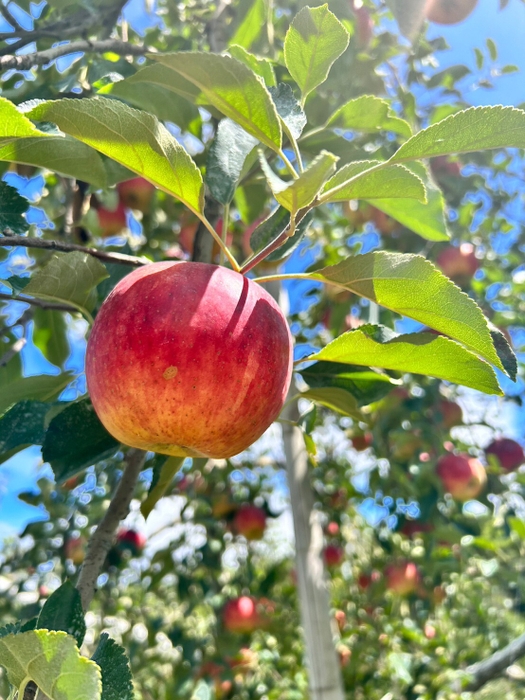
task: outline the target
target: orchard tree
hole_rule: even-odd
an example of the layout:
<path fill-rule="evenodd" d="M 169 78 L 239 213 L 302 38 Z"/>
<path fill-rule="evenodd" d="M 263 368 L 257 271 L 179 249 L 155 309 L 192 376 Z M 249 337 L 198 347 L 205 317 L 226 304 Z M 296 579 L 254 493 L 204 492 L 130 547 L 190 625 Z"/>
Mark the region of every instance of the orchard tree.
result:
<path fill-rule="evenodd" d="M 51 469 L 20 499 L 45 509 L 45 518 L 29 523 L 20 540 L 5 540 L 1 553 L 0 691 L 6 698 L 60 700 L 254 698 L 319 700 L 464 697 L 486 685 L 518 698 L 525 674 L 514 662 L 525 654 L 523 611 L 523 448 L 493 420 L 494 396 L 521 402 L 521 373 L 514 350 L 523 345 L 522 223 L 516 218 L 525 144 L 525 111 L 510 106 L 468 107 L 460 86 L 470 69 L 428 70 L 445 41 L 426 39 L 427 25 L 467 22 L 477 2 L 332 2 L 318 7 L 275 1 L 159 3 L 157 20 L 145 10 L 137 21 L 122 4 L 50 3 L 37 18 L 34 5 L 21 1 L 0 5 L 6 44 L 1 50 L 0 159 L 5 174 L 0 184 L 0 306 L 0 463 L 37 444 Z M 489 38 L 476 52 L 480 89 L 490 86 L 485 76 L 513 71 L 498 64 L 497 47 Z M 281 531 L 285 516 L 275 488 L 286 473 L 295 539 L 295 562 Z M 54 372 L 28 375 L 22 361 L 28 348 L 40 352 Z M 142 524 L 161 509 L 173 518 L 146 542 Z"/>

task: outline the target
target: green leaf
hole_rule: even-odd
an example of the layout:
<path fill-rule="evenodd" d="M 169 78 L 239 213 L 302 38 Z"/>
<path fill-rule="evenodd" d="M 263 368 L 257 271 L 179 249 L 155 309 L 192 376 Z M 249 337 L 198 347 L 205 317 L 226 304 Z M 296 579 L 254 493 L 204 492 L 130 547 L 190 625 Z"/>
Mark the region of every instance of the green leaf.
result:
<path fill-rule="evenodd" d="M 97 416 L 90 401 L 87 398 L 71 404 L 52 419 L 45 434 L 42 451 L 43 460 L 50 463 L 57 481 L 63 481 L 84 469 L 102 460 L 110 457 L 118 450 L 120 443 L 111 436 L 104 427 Z"/>
<path fill-rule="evenodd" d="M 7 161 L 31 165 L 47 169 L 65 176 L 80 179 L 99 188 L 107 188 L 107 182 L 106 173 L 102 159 L 96 150 L 67 135 L 47 134 L 47 138 L 31 138 L 15 139 L 7 143 L 0 142 L 0 161 Z"/>
<path fill-rule="evenodd" d="M 521 539 L 525 540 L 525 524 L 522 519 L 517 517 L 510 516 L 506 519 L 511 528 Z"/>
<path fill-rule="evenodd" d="M 66 633 L 74 638 L 79 648 L 82 644 L 86 631 L 86 626 L 79 592 L 70 581 L 67 581 L 56 589 L 46 601 L 39 615 L 36 628 L 41 629 L 67 632 Z"/>
<path fill-rule="evenodd" d="M 38 401 L 24 400 L 11 407 L 0 419 L 0 453 L 12 451 L 16 448 L 20 449 L 30 445 L 41 445 L 43 441 L 45 432 L 44 423 L 45 416 L 49 408 L 49 404 Z"/>
<path fill-rule="evenodd" d="M 158 119 L 175 123 L 183 130 L 188 130 L 198 136 L 201 129 L 196 129 L 195 125 L 200 122 L 200 115 L 196 106 L 186 99 L 181 100 L 179 95 L 170 91 L 160 85 L 141 80 L 133 80 L 133 77 L 109 84 L 99 90 L 98 94 L 103 96 L 107 95 L 121 99 L 133 106 L 155 115 Z"/>
<path fill-rule="evenodd" d="M 426 203 L 411 199 L 374 199 L 370 201 L 373 205 L 399 222 L 404 226 L 427 240 L 437 241 L 448 240 L 450 236 L 447 227 L 445 216 L 445 205 L 442 193 L 429 176 L 426 168 L 423 164 L 415 162 L 405 166 L 424 182 L 427 198 Z"/>
<path fill-rule="evenodd" d="M 309 399 L 314 402 L 323 405 L 344 415 L 350 416 L 361 421 L 363 417 L 359 410 L 357 402 L 354 396 L 344 389 L 337 387 L 319 387 L 321 388 L 309 389 L 300 393 L 300 397 Z"/>
<path fill-rule="evenodd" d="M 34 630 L 14 635 L 8 635 L 0 639 L 0 664 L 6 668 L 8 680 L 19 692 L 19 698 L 23 696 L 26 685 L 31 679 L 49 700 L 101 700 L 101 677 L 100 670 L 96 663 L 81 656 L 73 638 L 61 631 Z"/>
<path fill-rule="evenodd" d="M 2 391 L 0 394 L 0 415 L 12 406 L 24 400 L 47 401 L 57 397 L 66 386 L 72 381 L 74 374 L 71 372 L 65 372 L 57 376 L 43 375 L 39 375 L 15 378 L 15 380 L 7 384 L 2 384 Z"/>
<path fill-rule="evenodd" d="M 346 201 L 350 199 L 393 198 L 414 199 L 426 202 L 426 191 L 422 180 L 414 173 L 404 166 L 387 166 L 383 168 L 372 170 L 373 167 L 380 164 L 376 161 L 358 161 L 344 166 L 324 185 L 323 202 L 329 202 Z M 328 194 L 333 190 L 333 194 Z"/>
<path fill-rule="evenodd" d="M 13 290 L 14 296 L 16 296 L 22 292 L 30 281 L 30 277 L 23 277 L 16 275 L 11 276 L 5 280 L 1 280 L 1 282 L 7 285 Z"/>
<path fill-rule="evenodd" d="M 287 32 L 284 43 L 284 55 L 285 63 L 291 75 L 301 90 L 302 94 L 302 104 L 312 91 L 326 80 L 331 67 L 335 61 L 347 48 L 349 41 L 349 34 L 333 13 L 328 8 L 328 4 L 316 8 L 304 7 L 295 17 Z"/>
<path fill-rule="evenodd" d="M 276 86 L 276 81 L 272 64 L 268 59 L 259 57 L 249 52 L 243 47 L 239 45 L 230 45 L 227 50 L 230 55 L 243 63 L 252 70 L 255 74 L 260 76 L 263 80 L 267 87 Z"/>
<path fill-rule="evenodd" d="M 22 114 L 12 102 L 0 96 L 0 146 L 4 142 L 15 138 L 38 137 L 47 138 L 47 134 L 40 132 L 28 118 Z"/>
<path fill-rule="evenodd" d="M 504 369 L 494 348 L 486 320 L 476 303 L 422 256 L 379 251 L 347 258 L 336 265 L 326 267 L 309 274 L 312 279 L 335 282 L 339 287 L 346 289 L 400 314 L 416 320 L 455 339 L 499 368 Z M 367 362 L 368 366 L 375 366 L 373 362 Z"/>
<path fill-rule="evenodd" d="M 248 50 L 256 40 L 260 37 L 262 28 L 266 25 L 268 11 L 267 0 L 251 0 L 248 5 L 248 10 L 245 14 L 230 40 L 229 44 L 238 45 Z"/>
<path fill-rule="evenodd" d="M 417 333 L 398 336 L 388 329 L 381 326 L 366 325 L 357 329 L 344 333 L 321 350 L 307 359 L 379 367 L 385 369 L 431 376 L 482 391 L 488 394 L 502 395 L 493 369 L 484 361 L 457 343 L 445 337 L 429 333 Z"/>
<path fill-rule="evenodd" d="M 334 172 L 338 158 L 330 153 L 323 151 L 318 157 L 313 160 L 305 171 L 295 180 L 288 182 L 281 180 L 270 168 L 262 152 L 260 154 L 261 166 L 275 198 L 283 207 L 294 214 L 301 209 L 312 203 L 329 177 Z"/>
<path fill-rule="evenodd" d="M 364 370 L 359 367 L 354 367 L 347 364 L 321 361 L 313 364 L 303 369 L 298 370 L 307 384 L 314 389 L 328 387 L 336 387 L 344 390 L 351 394 L 356 399 L 357 405 L 361 406 L 370 404 L 384 397 L 397 383 L 387 375 L 368 369 Z"/>
<path fill-rule="evenodd" d="M 188 52 L 161 55 L 153 54 L 149 56 L 170 69 L 173 73 L 182 77 L 198 88 L 203 94 L 208 102 L 223 114 L 242 126 L 246 131 L 270 148 L 279 151 L 281 147 L 281 127 L 275 107 L 267 90 L 258 77 L 244 64 L 230 56 L 208 53 Z"/>
<path fill-rule="evenodd" d="M 255 229 L 250 239 L 250 246 L 255 253 L 259 252 L 282 233 L 290 224 L 290 215 L 288 211 L 282 207 L 278 207 L 272 214 Z M 294 234 L 280 247 L 269 255 L 265 260 L 269 262 L 279 262 L 289 255 L 298 245 L 307 231 L 313 219 L 313 212 L 308 212 L 296 226 Z"/>
<path fill-rule="evenodd" d="M 511 107 L 493 106 L 491 107 L 474 107 L 456 113 L 419 132 L 402 145 L 389 161 L 393 163 L 450 154 L 463 153 L 488 149 L 513 147 L 518 148 L 525 148 L 525 111 Z"/>
<path fill-rule="evenodd" d="M 290 86 L 285 83 L 279 83 L 278 86 L 269 88 L 269 91 L 278 113 L 283 121 L 286 128 L 294 139 L 299 138 L 307 122 L 307 119 L 304 111 L 295 97 Z"/>
<path fill-rule="evenodd" d="M 185 150 L 159 121 L 152 115 L 131 108 L 121 102 L 106 98 L 97 97 L 82 100 L 68 99 L 44 102 L 29 112 L 31 118 L 52 121 L 63 131 L 113 159 L 147 179 L 161 189 L 179 199 L 195 212 L 203 212 L 203 186 L 201 174 L 194 162 Z"/>
<path fill-rule="evenodd" d="M 47 264 L 33 275 L 30 282 L 24 289 L 24 293 L 34 297 L 52 301 L 65 302 L 75 307 L 89 319 L 90 313 L 96 302 L 95 287 L 108 276 L 106 269 L 103 264 L 91 255 L 76 251 L 69 253 L 60 253 L 53 255 Z"/>
<path fill-rule="evenodd" d="M 205 181 L 213 198 L 223 204 L 228 204 L 232 199 L 247 156 L 259 142 L 231 119 L 225 118 L 219 123 L 216 134 L 209 151 Z"/>
<path fill-rule="evenodd" d="M 486 44 L 489 51 L 489 54 L 492 61 L 496 61 L 498 57 L 498 54 L 497 47 L 494 41 L 493 41 L 490 37 L 486 39 Z"/>
<path fill-rule="evenodd" d="M 164 455 L 157 455 L 157 463 L 154 465 L 153 476 L 147 498 L 141 503 L 141 512 L 145 519 L 147 518 L 158 501 L 164 496 L 170 485 L 175 475 L 181 468 L 185 458 L 174 457 L 164 458 Z"/>
<path fill-rule="evenodd" d="M 105 633 L 102 633 L 97 647 L 92 657 L 92 661 L 96 662 L 100 668 L 102 679 L 102 691 L 101 700 L 134 700 L 135 696 L 133 690 L 132 678 L 128 660 L 124 648 L 118 644 Z"/>
<path fill-rule="evenodd" d="M 408 122 L 396 116 L 387 101 L 372 95 L 364 95 L 349 101 L 337 109 L 327 121 L 325 127 L 356 130 L 368 133 L 374 133 L 380 130 L 390 131 L 407 138 L 412 137 L 412 130 Z"/>
<path fill-rule="evenodd" d="M 18 192 L 15 188 L 0 180 L 0 233 L 7 233 L 6 229 L 10 229 L 11 232 L 18 235 L 24 234 L 28 230 L 29 225 L 23 215 L 27 210 L 29 206 L 29 202 L 23 197 Z"/>
<path fill-rule="evenodd" d="M 67 326 L 65 321 L 63 312 L 46 309 L 36 307 L 33 317 L 34 326 L 33 329 L 33 341 L 35 345 L 49 361 L 59 367 L 61 367 L 69 356 L 70 350 L 69 344 L 67 338 Z"/>
<path fill-rule="evenodd" d="M 494 346 L 503 366 L 505 371 L 512 381 L 516 381 L 518 369 L 517 359 L 504 334 L 497 328 L 491 324 L 489 324 L 490 332 Z"/>

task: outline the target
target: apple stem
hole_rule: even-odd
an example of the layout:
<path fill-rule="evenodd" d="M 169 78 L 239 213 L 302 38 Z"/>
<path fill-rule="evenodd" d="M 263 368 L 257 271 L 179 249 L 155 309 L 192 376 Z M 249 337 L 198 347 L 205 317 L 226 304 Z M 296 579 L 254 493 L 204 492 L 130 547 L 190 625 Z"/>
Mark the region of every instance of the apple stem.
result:
<path fill-rule="evenodd" d="M 223 241 L 221 237 L 214 228 L 203 213 L 195 211 L 195 212 L 219 246 L 220 249 L 224 254 L 226 258 L 231 265 L 233 270 L 240 273 L 241 267 L 226 245 Z M 223 230 L 225 228 L 223 224 Z"/>
<path fill-rule="evenodd" d="M 227 248 L 227 235 L 229 223 L 229 216 L 230 204 L 228 203 L 223 206 L 222 234 L 221 236 L 224 247 L 220 251 L 220 265 L 224 265 L 225 257 L 224 248 Z"/>
<path fill-rule="evenodd" d="M 124 459 L 125 466 L 121 479 L 105 514 L 90 540 L 85 559 L 76 586 L 80 594 L 83 610 L 87 610 L 95 593 L 97 580 L 108 553 L 115 539 L 115 534 L 121 520 L 127 516 L 137 480 L 145 459 L 146 452 L 130 447 Z"/>

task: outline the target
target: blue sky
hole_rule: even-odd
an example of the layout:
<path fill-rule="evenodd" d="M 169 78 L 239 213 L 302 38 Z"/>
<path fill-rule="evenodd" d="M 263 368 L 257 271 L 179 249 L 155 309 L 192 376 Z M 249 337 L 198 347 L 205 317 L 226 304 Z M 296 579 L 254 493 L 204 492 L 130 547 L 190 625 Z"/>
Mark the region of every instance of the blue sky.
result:
<path fill-rule="evenodd" d="M 511 0 L 506 10 L 498 11 L 498 0 L 479 0 L 477 8 L 466 21 L 456 26 L 448 27 L 433 25 L 430 30 L 430 37 L 444 36 L 452 49 L 437 54 L 440 65 L 439 70 L 462 62 L 472 69 L 473 74 L 464 79 L 462 86 L 466 100 L 474 105 L 502 104 L 517 105 L 525 102 L 525 4 L 518 0 Z M 43 470 L 49 474 L 49 469 L 41 464 L 39 448 L 32 447 L 18 454 L 0 467 L 0 538 L 23 527 L 28 520 L 42 517 L 42 512 L 23 503 L 17 497 L 18 493 L 35 487 L 36 480 Z M 132 0 L 125 6 L 125 16 L 132 26 L 141 32 L 145 28 L 159 23 L 159 18 L 145 10 L 144 0 Z M 44 371 L 53 372 L 53 368 L 32 344 L 28 344 L 22 353 L 25 374 L 35 374 Z M 487 75 L 487 71 L 494 67 L 500 68 L 507 64 L 514 64 L 520 68 L 519 72 L 495 79 L 495 89 L 491 90 L 472 88 L 476 78 Z M 481 48 L 488 57 L 485 41 L 490 36 L 496 44 L 499 55 L 495 63 L 488 60 L 485 68 L 480 71 L 476 68 L 474 47 Z M 77 341 L 72 343 L 73 351 L 67 366 L 77 372 L 83 371 L 83 344 Z M 289 289 L 292 309 L 297 310 L 304 302 L 302 282 L 292 282 Z M 16 182 L 14 175 L 11 184 L 18 185 L 30 199 L 32 191 L 25 181 Z M 295 257 L 286 265 L 289 270 L 306 263 Z M 39 209 L 33 206 L 32 213 L 37 223 Z M 33 14 L 37 17 L 43 6 L 42 2 Z M 42 183 L 33 183 L 35 188 Z"/>

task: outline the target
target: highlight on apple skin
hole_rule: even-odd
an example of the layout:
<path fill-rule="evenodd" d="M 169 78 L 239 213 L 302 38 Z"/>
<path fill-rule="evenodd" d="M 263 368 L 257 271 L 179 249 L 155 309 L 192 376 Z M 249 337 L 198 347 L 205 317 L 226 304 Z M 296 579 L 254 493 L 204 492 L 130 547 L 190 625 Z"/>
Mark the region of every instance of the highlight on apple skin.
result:
<path fill-rule="evenodd" d="M 468 455 L 462 455 L 448 454 L 441 457 L 437 463 L 436 472 L 442 483 L 445 490 L 455 499 L 462 502 L 475 498 L 482 492 L 487 480 L 486 470 L 479 460 Z"/>
<path fill-rule="evenodd" d="M 525 455 L 522 446 L 514 440 L 509 438 L 500 438 L 493 441 L 485 450 L 485 455 L 492 455 L 497 458 L 501 466 L 505 471 L 510 472 L 518 468 L 525 460 Z"/>
<path fill-rule="evenodd" d="M 106 428 L 116 439 L 130 446 L 176 456 L 227 458 L 239 453 L 255 442 L 278 416 L 286 398 L 291 378 L 293 357 L 291 336 L 285 317 L 276 302 L 260 285 L 229 269 L 202 263 L 178 262 L 157 262 L 135 270 L 119 282 L 99 310 L 87 345 L 86 374 L 88 388 L 96 413 Z"/>

